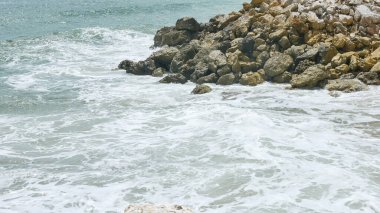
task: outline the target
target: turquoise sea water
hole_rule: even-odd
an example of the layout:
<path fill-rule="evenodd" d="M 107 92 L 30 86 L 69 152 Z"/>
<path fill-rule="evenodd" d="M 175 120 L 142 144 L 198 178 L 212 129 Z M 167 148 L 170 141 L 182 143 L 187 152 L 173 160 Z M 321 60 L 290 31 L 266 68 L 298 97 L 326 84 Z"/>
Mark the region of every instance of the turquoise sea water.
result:
<path fill-rule="evenodd" d="M 265 84 L 255 87 L 231 86 L 225 87 L 212 85 L 214 92 L 197 97 L 190 94 L 195 85 L 191 83 L 183 85 L 161 85 L 154 77 L 128 75 L 121 71 L 113 71 L 119 61 L 125 59 L 142 60 L 150 55 L 154 32 L 162 26 L 173 25 L 178 17 L 189 15 L 205 22 L 214 15 L 240 9 L 242 1 L 234 0 L 149 0 L 76 0 L 0 0 L 0 212 L 120 212 L 131 203 L 173 203 L 187 205 L 197 212 L 373 212 L 380 213 L 380 103 L 378 87 L 371 87 L 369 91 L 332 97 L 325 90 L 285 90 L 286 85 Z"/>

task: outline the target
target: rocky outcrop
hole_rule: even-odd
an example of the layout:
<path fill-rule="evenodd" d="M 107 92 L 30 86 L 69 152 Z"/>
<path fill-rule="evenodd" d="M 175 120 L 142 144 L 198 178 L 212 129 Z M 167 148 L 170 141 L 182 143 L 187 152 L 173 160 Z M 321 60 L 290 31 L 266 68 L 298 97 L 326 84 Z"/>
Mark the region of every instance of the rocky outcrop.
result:
<path fill-rule="evenodd" d="M 161 48 L 144 61 L 136 62 L 126 60 L 120 63 L 119 68 L 131 74 L 144 75 L 162 76 L 162 72 L 171 73 L 163 78 L 160 82 L 165 83 L 185 83 L 189 80 L 197 84 L 214 83 L 221 85 L 228 85 L 239 83 L 243 85 L 252 86 L 268 81 L 276 83 L 290 83 L 293 88 L 324 88 L 327 83 L 326 88 L 340 90 L 350 83 L 359 81 L 365 84 L 380 85 L 380 6 L 378 1 L 366 0 L 351 0 L 347 1 L 333 0 L 254 0 L 243 4 L 243 8 L 239 11 L 213 17 L 208 23 L 200 24 L 194 18 L 186 17 L 179 19 L 173 27 L 165 27 L 157 31 L 154 40 L 154 45 Z M 355 81 L 343 81 L 348 76 Z M 354 89 L 347 89 L 354 91 L 359 91 Z"/>

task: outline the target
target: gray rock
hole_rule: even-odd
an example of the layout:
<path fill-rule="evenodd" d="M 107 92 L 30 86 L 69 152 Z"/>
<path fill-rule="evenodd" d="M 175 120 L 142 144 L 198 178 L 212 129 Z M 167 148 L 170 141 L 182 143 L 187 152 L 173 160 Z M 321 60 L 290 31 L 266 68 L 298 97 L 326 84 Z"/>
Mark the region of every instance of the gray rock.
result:
<path fill-rule="evenodd" d="M 293 88 L 313 88 L 317 86 L 320 82 L 328 78 L 328 74 L 325 71 L 322 66 L 315 65 L 315 66 L 310 67 L 307 69 L 302 73 L 298 75 L 294 75 L 291 80 L 290 83 Z"/>
<path fill-rule="evenodd" d="M 199 31 L 201 28 L 200 24 L 192 17 L 184 17 L 178 20 L 177 19 L 176 25 L 176 29 L 179 30 L 185 30 L 195 32 Z"/>
<path fill-rule="evenodd" d="M 217 84 L 222 85 L 232 85 L 235 81 L 235 75 L 231 73 L 230 74 L 226 74 L 222 76 L 218 79 Z"/>
<path fill-rule="evenodd" d="M 306 60 L 316 61 L 317 56 L 319 52 L 318 48 L 312 48 L 296 58 L 298 62 L 299 61 Z"/>
<path fill-rule="evenodd" d="M 265 72 L 268 77 L 274 77 L 280 75 L 286 71 L 293 65 L 293 61 L 292 57 L 286 54 L 278 53 L 273 56 L 265 63 L 264 68 Z"/>
<path fill-rule="evenodd" d="M 212 88 L 210 86 L 202 84 L 203 85 L 198 85 L 192 90 L 192 94 L 204 94 L 208 93 L 212 91 Z"/>
<path fill-rule="evenodd" d="M 163 83 L 172 83 L 185 84 L 187 81 L 186 77 L 181 74 L 177 73 L 178 74 L 171 74 L 166 76 L 158 82 Z"/>
<path fill-rule="evenodd" d="M 151 75 L 153 71 L 155 68 L 154 63 L 152 60 L 148 60 L 144 61 L 134 62 L 130 60 L 124 60 L 119 64 L 118 68 L 126 70 L 127 73 L 129 73 L 137 75 Z"/>
<path fill-rule="evenodd" d="M 218 50 L 212 50 L 208 56 L 210 62 L 215 64 L 217 68 L 219 68 L 225 66 L 227 63 L 227 58 L 225 54 L 222 51 Z"/>
<path fill-rule="evenodd" d="M 292 78 L 292 74 L 291 73 L 286 71 L 287 72 L 285 72 L 280 75 L 276 76 L 273 78 L 273 82 L 278 83 L 289 83 Z"/>
<path fill-rule="evenodd" d="M 337 80 L 329 80 L 328 83 L 325 87 L 327 90 L 332 91 L 333 91 L 353 92 L 366 90 L 369 88 L 364 83 L 356 79 L 339 79 Z"/>
<path fill-rule="evenodd" d="M 298 74 L 302 73 L 308 68 L 315 65 L 315 62 L 313 61 L 307 60 L 306 60 L 299 62 L 299 63 L 296 67 L 294 71 L 294 73 Z"/>

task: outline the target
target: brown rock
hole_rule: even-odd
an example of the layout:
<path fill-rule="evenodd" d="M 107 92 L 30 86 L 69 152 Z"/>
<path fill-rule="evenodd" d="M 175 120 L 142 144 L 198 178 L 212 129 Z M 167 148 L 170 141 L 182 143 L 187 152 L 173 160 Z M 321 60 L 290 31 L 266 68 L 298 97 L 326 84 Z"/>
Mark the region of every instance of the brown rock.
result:
<path fill-rule="evenodd" d="M 203 85 L 198 85 L 192 90 L 192 94 L 204 94 L 209 93 L 213 90 L 212 89 L 210 86 L 202 84 Z"/>
<path fill-rule="evenodd" d="M 243 74 L 241 78 L 239 83 L 243 85 L 254 86 L 255 86 L 264 82 L 265 81 L 263 77 L 260 73 L 256 72 L 250 72 Z"/>
<path fill-rule="evenodd" d="M 301 74 L 295 75 L 293 76 L 291 81 L 290 82 L 291 86 L 294 88 L 313 88 L 317 86 L 320 82 L 328 78 L 328 74 L 324 71 L 322 66 L 315 65 L 317 66 L 314 66 L 310 67 Z"/>

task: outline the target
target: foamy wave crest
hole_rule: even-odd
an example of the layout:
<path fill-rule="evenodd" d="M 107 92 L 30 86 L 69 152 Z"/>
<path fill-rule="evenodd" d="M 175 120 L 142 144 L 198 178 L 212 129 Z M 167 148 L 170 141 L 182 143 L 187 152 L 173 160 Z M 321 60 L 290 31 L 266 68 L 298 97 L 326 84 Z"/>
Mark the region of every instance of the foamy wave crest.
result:
<path fill-rule="evenodd" d="M 30 40 L 24 40 L 8 41 L 0 43 L 3 56 L 0 62 L 0 66 L 7 70 L 9 75 L 5 83 L 19 90 L 34 89 L 41 91 L 47 90 L 48 84 L 52 83 L 57 76 L 63 75 L 81 77 L 89 75 L 93 75 L 100 72 L 107 72 L 116 67 L 118 62 L 126 58 L 133 60 L 139 60 L 148 57 L 151 52 L 150 47 L 153 43 L 153 39 L 152 35 L 126 30 L 113 30 L 105 28 L 89 28 L 85 29 L 79 29 L 72 31 Z"/>

